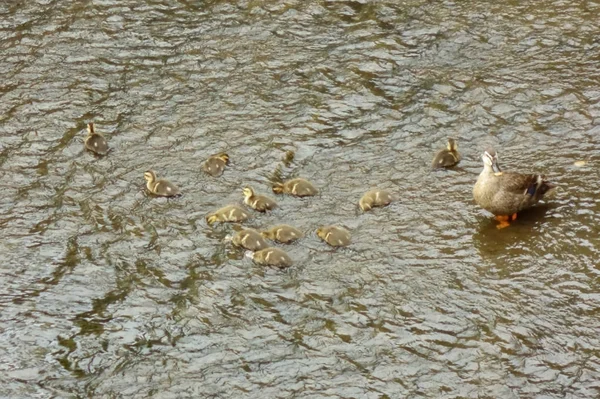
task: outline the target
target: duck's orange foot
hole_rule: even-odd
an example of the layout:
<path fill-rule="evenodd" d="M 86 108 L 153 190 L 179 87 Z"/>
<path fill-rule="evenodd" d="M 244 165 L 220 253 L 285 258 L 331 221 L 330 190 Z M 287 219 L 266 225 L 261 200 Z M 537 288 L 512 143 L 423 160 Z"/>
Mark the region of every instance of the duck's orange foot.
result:
<path fill-rule="evenodd" d="M 496 227 L 499 229 L 505 228 L 509 226 L 510 224 L 510 220 L 515 220 L 516 218 L 516 214 L 510 216 L 506 215 L 501 215 L 495 216 L 495 218 L 499 223 Z"/>

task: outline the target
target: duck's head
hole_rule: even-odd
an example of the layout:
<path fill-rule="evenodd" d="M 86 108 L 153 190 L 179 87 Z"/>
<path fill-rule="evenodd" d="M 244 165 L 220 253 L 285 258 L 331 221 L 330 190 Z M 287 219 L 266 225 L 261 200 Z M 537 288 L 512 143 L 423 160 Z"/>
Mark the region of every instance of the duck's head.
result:
<path fill-rule="evenodd" d="M 284 192 L 284 184 L 279 182 L 273 184 L 272 191 L 277 194 L 280 194 Z"/>
<path fill-rule="evenodd" d="M 498 164 L 498 157 L 496 152 L 493 148 L 489 148 L 484 151 L 482 158 L 484 165 L 491 167 L 494 172 L 497 173 L 501 173 L 501 170 Z"/>
<path fill-rule="evenodd" d="M 255 194 L 252 188 L 248 186 L 246 187 L 244 187 L 242 191 L 245 198 L 250 198 L 254 196 Z"/>
<path fill-rule="evenodd" d="M 244 233 L 241 233 L 239 232 L 233 236 L 232 240 L 231 240 L 233 244 L 237 246 L 241 246 L 242 241 L 245 236 Z"/>
<path fill-rule="evenodd" d="M 144 179 L 149 182 L 152 182 L 156 180 L 156 174 L 154 171 L 150 170 L 149 170 L 145 172 L 144 173 Z"/>
<path fill-rule="evenodd" d="M 364 197 L 359 200 L 359 206 L 363 212 L 371 209 L 372 207 L 372 199 L 369 197 Z"/>
<path fill-rule="evenodd" d="M 458 149 L 458 145 L 455 139 L 453 138 L 448 138 L 447 149 L 450 151 L 457 151 Z"/>
<path fill-rule="evenodd" d="M 228 154 L 223 152 L 224 153 L 219 153 L 216 157 L 221 160 L 227 164 L 229 163 L 229 156 Z"/>
<path fill-rule="evenodd" d="M 218 216 L 215 214 L 210 214 L 206 216 L 206 221 L 208 225 L 211 225 L 217 221 L 218 221 Z"/>
<path fill-rule="evenodd" d="M 324 227 L 319 227 L 316 231 L 317 236 L 322 238 L 325 239 L 326 235 L 327 235 L 325 231 Z"/>
<path fill-rule="evenodd" d="M 95 133 L 94 126 L 94 124 L 95 123 L 91 122 L 87 124 L 87 127 L 88 135 L 91 135 Z"/>

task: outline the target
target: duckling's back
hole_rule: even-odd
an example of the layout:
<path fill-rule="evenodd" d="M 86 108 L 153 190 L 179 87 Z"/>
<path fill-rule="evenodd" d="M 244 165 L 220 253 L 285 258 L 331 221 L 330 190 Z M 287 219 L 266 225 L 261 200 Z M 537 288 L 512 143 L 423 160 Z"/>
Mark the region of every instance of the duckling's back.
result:
<path fill-rule="evenodd" d="M 432 168 L 445 168 L 454 166 L 459 163 L 460 159 L 460 154 L 456 151 L 449 151 L 447 148 L 438 152 L 434 158 L 432 162 Z"/>
<path fill-rule="evenodd" d="M 99 155 L 105 155 L 109 149 L 106 140 L 103 135 L 95 132 L 95 127 L 93 121 L 87 124 L 88 135 L 85 141 L 85 148 Z"/>

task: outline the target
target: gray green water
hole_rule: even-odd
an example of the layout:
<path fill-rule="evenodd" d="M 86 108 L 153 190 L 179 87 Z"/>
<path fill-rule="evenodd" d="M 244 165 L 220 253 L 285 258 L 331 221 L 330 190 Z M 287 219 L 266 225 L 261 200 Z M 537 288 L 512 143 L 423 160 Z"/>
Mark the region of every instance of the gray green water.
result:
<path fill-rule="evenodd" d="M 600 160 L 600 5 L 595 2 L 311 1 L 35 0 L 0 4 L 0 246 L 3 261 L 0 267 L 0 397 L 23 398 L 591 398 L 600 396 L 599 164 Z M 285 271 L 261 269 L 223 240 L 232 227 L 208 228 L 203 217 L 218 206 L 241 201 L 241 187 L 249 183 L 265 194 L 274 175 L 308 177 L 321 191 L 310 199 L 279 198 L 280 208 L 267 216 L 256 216 L 248 225 L 256 228 L 287 221 L 309 233 L 305 239 L 287 248 L 296 265 Z M 512 227 L 498 231 L 489 216 L 472 202 L 471 189 L 481 168 L 480 152 L 491 144 L 498 150 L 503 169 L 543 173 L 562 188 L 550 202 L 524 215 Z M 143 192 L 143 172 L 150 167 L 179 185 L 186 194 L 178 200 L 151 199 Z M 354 243 L 349 249 L 330 250 L 309 232 L 324 223 L 342 223 L 352 231 Z M 431 172 L 429 162 L 448 136 L 457 137 L 464 160 L 456 170 Z M 386 188 L 401 196 L 392 206 L 365 214 L 357 212 L 358 197 L 371 186 Z M 82 151 L 85 123 L 94 120 L 114 151 L 102 160 Z M 233 163 L 220 179 L 209 178 L 199 170 L 206 156 L 226 149 Z M 287 150 L 296 154 L 288 166 L 281 162 Z M 590 162 L 580 169 L 572 164 L 581 159 Z"/>

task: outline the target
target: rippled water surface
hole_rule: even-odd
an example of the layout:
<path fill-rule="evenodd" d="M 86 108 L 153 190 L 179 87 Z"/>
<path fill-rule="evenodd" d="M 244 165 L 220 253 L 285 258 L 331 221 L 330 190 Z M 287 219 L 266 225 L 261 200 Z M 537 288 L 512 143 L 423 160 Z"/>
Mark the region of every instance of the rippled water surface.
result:
<path fill-rule="evenodd" d="M 593 2 L 547 1 L 502 2 L 350 1 L 35 0 L 0 4 L 0 173 L 1 329 L 0 397 L 187 398 L 589 398 L 600 397 L 600 295 L 599 234 L 600 175 L 600 4 Z M 233 226 L 207 227 L 204 215 L 222 205 L 241 202 L 241 188 L 248 184 L 267 194 L 273 180 L 299 176 L 310 179 L 321 191 L 316 198 L 278 197 L 280 208 L 267 215 L 256 215 L 247 225 L 259 228 L 286 221 L 308 233 L 303 240 L 285 248 L 296 263 L 286 271 L 258 267 L 225 240 Z M 502 230 L 473 202 L 471 190 L 481 168 L 480 153 L 490 144 L 498 150 L 503 169 L 543 173 L 561 188 L 555 197 Z M 180 186 L 185 196 L 174 200 L 149 197 L 144 191 L 143 172 L 151 167 Z M 452 171 L 431 171 L 428 164 L 449 135 L 457 138 L 464 161 Z M 353 245 L 334 251 L 318 240 L 313 231 L 323 223 L 342 224 L 352 231 Z M 388 207 L 364 214 L 356 208 L 361 194 L 374 185 L 394 191 L 401 199 Z M 83 151 L 85 124 L 93 120 L 114 151 L 99 159 Z M 211 178 L 200 171 L 204 158 L 226 150 L 233 161 L 221 178 Z M 289 150 L 295 155 L 291 162 L 283 162 Z"/>

